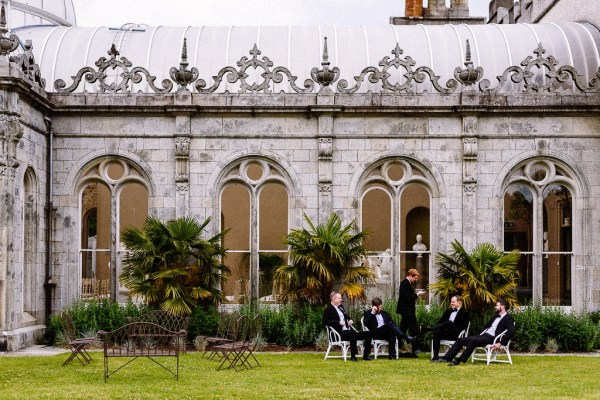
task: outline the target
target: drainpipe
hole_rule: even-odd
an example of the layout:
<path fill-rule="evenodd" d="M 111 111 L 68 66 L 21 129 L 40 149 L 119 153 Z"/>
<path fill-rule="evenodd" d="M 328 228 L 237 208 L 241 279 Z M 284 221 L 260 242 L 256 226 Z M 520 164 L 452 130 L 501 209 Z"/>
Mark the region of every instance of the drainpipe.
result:
<path fill-rule="evenodd" d="M 44 290 L 45 288 L 45 325 L 49 326 L 52 309 L 53 292 L 56 285 L 52 279 L 52 250 L 53 228 L 52 224 L 53 210 L 53 148 L 53 133 L 52 122 L 50 118 L 44 116 L 44 120 L 46 127 L 47 140 L 46 187 L 46 205 L 45 209 L 47 225 L 46 244 L 45 275 Z"/>

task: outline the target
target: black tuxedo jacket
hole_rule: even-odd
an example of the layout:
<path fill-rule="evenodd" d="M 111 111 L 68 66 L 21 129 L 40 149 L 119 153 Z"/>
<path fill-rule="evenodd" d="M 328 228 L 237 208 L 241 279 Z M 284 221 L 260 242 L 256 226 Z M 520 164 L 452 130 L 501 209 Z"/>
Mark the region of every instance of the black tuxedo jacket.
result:
<path fill-rule="evenodd" d="M 456 330 L 457 334 L 466 329 L 469 323 L 470 317 L 470 313 L 462 307 L 461 307 L 458 312 L 454 321 L 454 326 Z M 451 313 L 452 313 L 452 309 L 447 309 L 443 314 L 437 322 L 436 325 L 445 323 L 445 322 L 449 321 Z"/>
<path fill-rule="evenodd" d="M 502 337 L 501 341 L 500 341 L 502 345 L 506 345 L 510 339 L 514 336 L 515 330 L 515 325 L 514 320 L 511 315 L 507 314 L 500 320 L 496 329 L 496 336 L 503 332 L 505 330 L 507 330 L 506 334 Z M 497 316 L 493 316 L 483 329 L 482 333 L 490 327 L 493 323 Z"/>
<path fill-rule="evenodd" d="M 399 295 L 396 312 L 402 315 L 415 315 L 416 311 L 415 301 L 418 297 L 410 281 L 406 278 L 400 283 Z"/>
<path fill-rule="evenodd" d="M 364 325 L 368 330 L 373 332 L 377 330 L 378 326 L 376 315 L 372 314 L 371 310 L 364 311 L 363 322 Z M 388 312 L 382 310 L 380 314 L 383 318 L 384 325 L 390 323 L 394 323 L 391 317 Z"/>
<path fill-rule="evenodd" d="M 339 315 L 335 308 L 331 303 L 325 309 L 323 317 L 323 322 L 325 326 L 330 326 L 336 330 L 336 331 L 341 332 L 343 327 L 340 324 L 340 320 Z M 351 319 L 347 314 L 342 306 L 338 308 L 343 312 L 344 316 L 346 322 Z"/>

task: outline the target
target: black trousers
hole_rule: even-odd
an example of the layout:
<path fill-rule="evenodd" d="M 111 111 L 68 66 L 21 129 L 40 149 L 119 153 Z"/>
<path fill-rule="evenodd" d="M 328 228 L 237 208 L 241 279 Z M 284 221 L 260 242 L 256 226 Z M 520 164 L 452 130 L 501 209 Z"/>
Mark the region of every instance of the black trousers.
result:
<path fill-rule="evenodd" d="M 450 349 L 442 358 L 448 361 L 452 361 L 454 358 L 463 347 L 466 347 L 459 358 L 459 361 L 464 362 L 468 361 L 469 358 L 475 349 L 476 347 L 480 347 L 484 346 L 488 344 L 492 344 L 494 340 L 493 336 L 486 334 L 476 335 L 458 339 Z"/>
<path fill-rule="evenodd" d="M 358 332 L 352 329 L 349 330 L 344 330 L 340 331 L 340 336 L 342 340 L 350 342 L 351 357 L 355 357 L 357 353 L 357 340 L 364 340 L 363 358 L 369 355 L 371 350 L 371 333 L 368 331 L 364 331 Z"/>
<path fill-rule="evenodd" d="M 396 354 L 395 353 L 397 340 L 407 339 L 407 335 L 396 325 L 392 322 L 388 322 L 375 330 L 372 334 L 372 339 L 387 340 L 388 342 L 388 350 L 389 358 L 395 358 Z"/>
<path fill-rule="evenodd" d="M 439 354 L 441 340 L 457 340 L 459 332 L 457 332 L 456 328 L 453 322 L 448 320 L 442 323 L 434 325 L 431 329 L 433 336 L 432 340 L 433 354 L 432 353 L 433 359 L 438 358 Z"/>
<path fill-rule="evenodd" d="M 420 335 L 421 333 L 417 323 L 416 315 L 413 313 L 408 313 L 406 314 L 401 314 L 402 318 L 401 317 L 400 329 L 401 331 L 411 335 L 415 337 L 415 341 L 411 345 L 413 352 L 420 348 Z"/>

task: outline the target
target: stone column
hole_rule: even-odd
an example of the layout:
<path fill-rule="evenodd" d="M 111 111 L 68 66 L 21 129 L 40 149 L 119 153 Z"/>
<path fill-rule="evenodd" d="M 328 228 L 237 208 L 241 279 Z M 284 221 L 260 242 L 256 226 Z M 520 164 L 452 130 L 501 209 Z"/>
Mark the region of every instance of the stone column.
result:
<path fill-rule="evenodd" d="M 191 120 L 189 116 L 176 116 L 176 129 L 177 135 L 175 138 L 175 171 L 176 193 L 176 217 L 189 215 L 189 156 L 190 150 Z"/>
<path fill-rule="evenodd" d="M 462 217 L 463 244 L 466 250 L 472 249 L 477 243 L 477 159 L 478 145 L 477 141 L 478 127 L 478 118 L 475 116 L 463 116 L 463 191 L 462 198 L 463 202 Z"/>
<path fill-rule="evenodd" d="M 0 115 L 0 330 L 12 330 L 16 321 L 10 318 L 14 313 L 15 276 L 14 253 L 14 239 L 15 189 L 15 172 L 19 164 L 16 159 L 16 148 L 23 134 L 23 129 L 19 122 L 19 114 L 8 111 L 3 111 Z M 2 98 L 9 103 L 14 94 L 3 93 Z M 3 109 L 10 108 L 5 104 L 1 104 Z"/>
<path fill-rule="evenodd" d="M 333 143 L 333 139 L 331 136 L 325 137 L 322 136 L 318 138 L 319 166 L 319 221 L 322 222 L 326 221 L 333 210 L 332 199 L 332 185 L 333 167 L 332 163 Z M 320 117 L 319 122 L 320 132 L 322 124 L 325 124 L 333 126 L 333 117 Z"/>

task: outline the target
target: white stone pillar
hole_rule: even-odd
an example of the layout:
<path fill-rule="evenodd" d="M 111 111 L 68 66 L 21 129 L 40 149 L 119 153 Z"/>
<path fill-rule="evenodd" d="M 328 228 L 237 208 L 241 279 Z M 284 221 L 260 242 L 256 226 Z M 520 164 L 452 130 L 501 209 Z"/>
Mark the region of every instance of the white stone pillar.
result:
<path fill-rule="evenodd" d="M 0 111 L 0 330 L 13 330 L 16 326 L 14 305 L 15 299 L 15 280 L 16 274 L 14 260 L 15 175 L 16 169 L 19 164 L 16 159 L 16 148 L 23 134 L 23 130 L 19 122 L 19 115 L 15 112 L 7 111 L 14 108 L 10 106 L 16 104 L 16 94 L 3 92 L 0 96 L 4 100 L 4 104 L 0 104 L 2 111 Z"/>
<path fill-rule="evenodd" d="M 463 246 L 468 250 L 474 248 L 477 243 L 477 164 L 478 143 L 477 141 L 478 127 L 478 120 L 476 116 L 463 116 L 463 191 L 462 198 L 463 202 L 462 219 Z"/>

